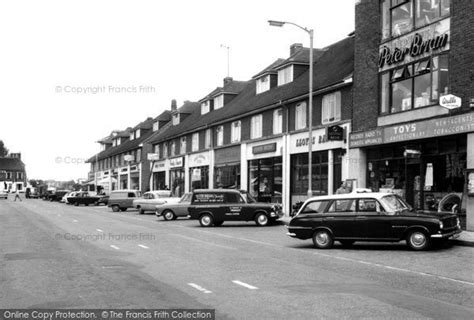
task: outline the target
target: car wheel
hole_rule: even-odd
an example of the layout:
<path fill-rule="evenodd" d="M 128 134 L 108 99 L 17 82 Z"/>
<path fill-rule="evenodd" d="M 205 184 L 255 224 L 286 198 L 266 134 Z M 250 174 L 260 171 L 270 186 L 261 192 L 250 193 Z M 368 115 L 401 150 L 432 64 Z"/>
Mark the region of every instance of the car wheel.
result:
<path fill-rule="evenodd" d="M 215 221 L 214 224 L 216 226 L 220 226 L 225 222 L 223 221 Z"/>
<path fill-rule="evenodd" d="M 141 214 L 141 215 L 145 213 L 145 211 L 143 209 L 139 208 L 139 214 Z"/>
<path fill-rule="evenodd" d="M 353 245 L 355 241 L 351 240 L 339 240 L 339 242 L 343 245 L 341 246 L 348 247 L 349 247 Z"/>
<path fill-rule="evenodd" d="M 406 240 L 408 246 L 413 250 L 417 250 L 417 251 L 421 250 L 425 250 L 429 245 L 429 240 L 425 232 L 418 230 L 416 230 L 409 233 Z"/>
<path fill-rule="evenodd" d="M 200 225 L 203 227 L 208 227 L 212 226 L 214 221 L 213 222 L 213 217 L 209 214 L 203 214 L 199 219 Z"/>
<path fill-rule="evenodd" d="M 167 221 L 173 220 L 177 218 L 176 217 L 174 213 L 170 210 L 166 210 L 163 214 L 163 218 Z"/>
<path fill-rule="evenodd" d="M 94 202 L 94 206 L 99 206 L 99 202 L 97 201 L 98 202 Z"/>
<path fill-rule="evenodd" d="M 313 243 L 316 248 L 323 249 L 328 249 L 332 247 L 334 241 L 332 236 L 330 232 L 326 230 L 317 230 L 313 235 L 312 240 L 313 238 Z"/>
<path fill-rule="evenodd" d="M 119 209 L 123 212 L 127 210 L 127 208 L 121 208 Z"/>
<path fill-rule="evenodd" d="M 78 206 L 80 204 L 78 202 L 74 202 L 74 206 Z"/>
<path fill-rule="evenodd" d="M 112 207 L 112 211 L 115 212 L 119 212 L 120 211 L 120 207 L 117 205 L 113 205 Z"/>
<path fill-rule="evenodd" d="M 265 213 L 260 213 L 255 217 L 255 221 L 258 226 L 265 226 L 269 224 L 269 220 Z"/>

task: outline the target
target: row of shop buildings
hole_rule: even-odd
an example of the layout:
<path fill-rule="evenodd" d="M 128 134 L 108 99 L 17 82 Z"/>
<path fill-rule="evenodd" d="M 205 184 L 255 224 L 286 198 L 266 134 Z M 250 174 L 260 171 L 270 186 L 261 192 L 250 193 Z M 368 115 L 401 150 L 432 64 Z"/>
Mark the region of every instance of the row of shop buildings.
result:
<path fill-rule="evenodd" d="M 458 195 L 467 214 L 467 227 L 474 230 L 474 42 L 473 19 L 474 2 L 458 0 L 447 1 L 401 0 L 361 0 L 355 6 L 355 32 L 340 41 L 322 49 L 314 49 L 313 98 L 313 118 L 308 120 L 309 49 L 297 44 L 292 45 L 288 59 L 278 59 L 247 81 L 237 81 L 227 76 L 222 85 L 195 102 L 186 101 L 179 108 L 174 101 L 170 109 L 131 128 L 115 132 L 100 140 L 103 150 L 91 158 L 90 181 L 106 190 L 136 188 L 144 191 L 168 188 L 177 196 L 197 188 L 237 188 L 249 190 L 258 200 L 282 202 L 286 213 L 290 212 L 291 205 L 307 197 L 308 183 L 308 143 L 312 143 L 312 189 L 314 195 L 334 193 L 342 181 L 350 182 L 352 188 L 368 188 L 399 193 L 418 209 L 432 209 L 438 200 L 449 194 Z M 308 125 L 311 119 L 313 140 L 309 142 Z"/>

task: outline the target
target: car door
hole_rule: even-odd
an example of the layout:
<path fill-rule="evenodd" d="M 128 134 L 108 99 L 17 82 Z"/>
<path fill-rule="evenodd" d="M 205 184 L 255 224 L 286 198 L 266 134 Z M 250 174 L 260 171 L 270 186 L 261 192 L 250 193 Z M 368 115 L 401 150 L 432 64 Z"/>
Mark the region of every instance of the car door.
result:
<path fill-rule="evenodd" d="M 365 198 L 361 199 L 358 199 L 357 208 L 357 215 L 354 222 L 354 226 L 358 233 L 358 238 L 377 239 L 381 240 L 386 239 L 392 239 L 393 237 L 390 217 L 385 214 L 383 208 L 377 200 L 372 198 Z"/>
<path fill-rule="evenodd" d="M 224 204 L 225 212 L 225 220 L 233 220 L 235 221 L 240 220 L 244 220 L 244 217 L 245 213 L 243 203 L 242 203 L 240 195 L 237 193 L 232 193 L 226 193 L 225 196 L 225 206 Z"/>
<path fill-rule="evenodd" d="M 357 236 L 357 231 L 353 226 L 356 215 L 356 200 L 348 198 L 346 199 L 336 199 L 332 201 L 328 209 L 323 217 L 323 224 L 329 228 L 333 233 L 334 237 L 339 238 L 353 238 Z"/>

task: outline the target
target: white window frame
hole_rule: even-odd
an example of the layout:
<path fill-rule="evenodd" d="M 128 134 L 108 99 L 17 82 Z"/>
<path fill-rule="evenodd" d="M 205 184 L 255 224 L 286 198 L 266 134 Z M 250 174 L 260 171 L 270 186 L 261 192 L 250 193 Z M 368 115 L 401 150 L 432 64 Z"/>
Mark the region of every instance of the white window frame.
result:
<path fill-rule="evenodd" d="M 324 95 L 322 99 L 322 124 L 333 123 L 341 120 L 341 92 L 337 91 L 330 94 Z"/>
<path fill-rule="evenodd" d="M 208 149 L 206 148 L 211 148 L 211 129 L 207 129 L 205 132 L 205 148 Z"/>
<path fill-rule="evenodd" d="M 295 110 L 295 130 L 305 129 L 307 126 L 307 117 L 306 113 L 307 107 L 307 103 L 305 102 L 301 102 L 296 105 Z"/>
<path fill-rule="evenodd" d="M 161 145 L 158 144 L 154 145 L 154 153 L 158 155 L 159 157 L 160 153 L 160 146 Z"/>
<path fill-rule="evenodd" d="M 222 94 L 220 95 L 215 97 L 214 100 L 214 110 L 216 110 L 222 108 L 224 105 L 224 95 Z"/>
<path fill-rule="evenodd" d="M 273 115 L 273 134 L 281 134 L 283 131 L 283 109 L 281 108 L 274 110 Z"/>
<path fill-rule="evenodd" d="M 176 154 L 176 143 L 173 139 L 173 141 L 171 141 L 170 146 L 170 156 L 175 156 Z"/>
<path fill-rule="evenodd" d="M 210 112 L 210 100 L 208 100 L 201 103 L 201 115 L 205 114 L 209 112 Z"/>
<path fill-rule="evenodd" d="M 256 80 L 256 94 L 259 94 L 267 91 L 270 90 L 270 75 L 266 75 L 266 76 L 261 77 Z"/>
<path fill-rule="evenodd" d="M 178 125 L 180 121 L 179 120 L 179 114 L 174 114 L 172 117 L 172 124 L 174 125 Z"/>
<path fill-rule="evenodd" d="M 164 143 L 163 144 L 163 155 L 165 158 L 168 157 L 168 143 L 166 142 Z"/>
<path fill-rule="evenodd" d="M 293 81 L 293 65 L 291 65 L 282 69 L 278 70 L 278 86 L 280 86 L 289 83 Z"/>
<path fill-rule="evenodd" d="M 221 126 L 216 127 L 216 145 L 218 146 L 222 146 L 224 143 L 224 128 L 221 124 Z"/>
<path fill-rule="evenodd" d="M 233 143 L 240 142 L 241 138 L 241 121 L 236 121 L 231 123 L 231 143 Z"/>
<path fill-rule="evenodd" d="M 153 132 L 154 132 L 159 130 L 159 122 L 157 121 L 153 123 Z"/>
<path fill-rule="evenodd" d="M 197 132 L 192 134 L 192 151 L 198 151 L 199 149 L 199 133 Z"/>
<path fill-rule="evenodd" d="M 251 118 L 251 139 L 256 139 L 262 137 L 262 114 L 258 114 L 260 115 L 256 115 Z"/>
<path fill-rule="evenodd" d="M 140 138 L 141 134 L 141 130 L 139 129 L 138 128 L 135 132 L 135 139 L 136 139 Z"/>
<path fill-rule="evenodd" d="M 186 152 L 187 143 L 186 143 L 187 141 L 186 136 L 184 136 L 180 138 L 180 154 L 185 154 Z"/>

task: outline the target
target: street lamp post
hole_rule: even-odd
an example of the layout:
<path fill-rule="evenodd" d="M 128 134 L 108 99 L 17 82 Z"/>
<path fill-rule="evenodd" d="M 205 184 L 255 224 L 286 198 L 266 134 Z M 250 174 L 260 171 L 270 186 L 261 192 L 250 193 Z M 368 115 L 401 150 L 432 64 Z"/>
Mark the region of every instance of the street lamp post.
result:
<path fill-rule="evenodd" d="M 309 29 L 307 28 L 291 22 L 268 20 L 269 25 L 272 26 L 281 27 L 286 24 L 293 25 L 301 29 L 309 34 L 310 38 L 309 71 L 309 95 L 308 118 L 308 131 L 309 135 L 308 146 L 308 192 L 307 190 L 308 197 L 312 197 L 313 194 L 312 189 L 312 146 L 313 142 L 312 129 L 313 120 L 312 122 L 313 104 L 313 33 L 313 29 Z"/>

